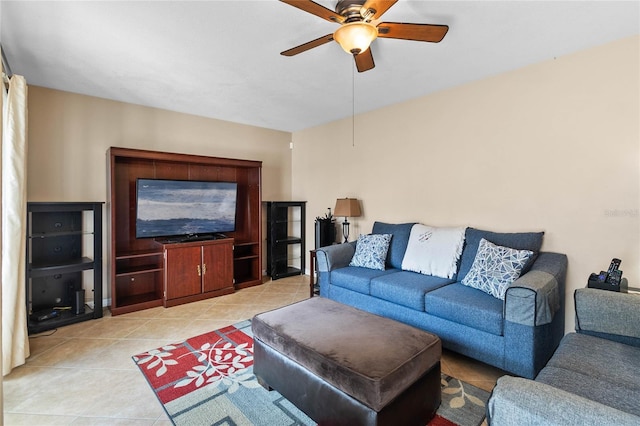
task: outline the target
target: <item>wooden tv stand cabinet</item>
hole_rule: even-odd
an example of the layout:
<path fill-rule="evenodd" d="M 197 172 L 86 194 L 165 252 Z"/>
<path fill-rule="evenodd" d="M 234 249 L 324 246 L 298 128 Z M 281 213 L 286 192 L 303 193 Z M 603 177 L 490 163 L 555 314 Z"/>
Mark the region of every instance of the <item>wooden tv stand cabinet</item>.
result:
<path fill-rule="evenodd" d="M 235 292 L 233 281 L 233 238 L 161 244 L 164 256 L 164 306 L 169 307 Z"/>
<path fill-rule="evenodd" d="M 111 287 L 111 314 L 117 315 L 160 306 L 167 307 L 233 292 L 238 289 L 262 284 L 262 240 L 261 161 L 243 160 L 112 147 L 107 152 L 108 170 L 108 188 L 109 280 Z M 233 182 L 237 184 L 236 230 L 225 234 L 228 238 L 213 240 L 168 243 L 150 238 L 136 238 L 135 226 L 136 210 L 136 181 L 141 178 Z"/>

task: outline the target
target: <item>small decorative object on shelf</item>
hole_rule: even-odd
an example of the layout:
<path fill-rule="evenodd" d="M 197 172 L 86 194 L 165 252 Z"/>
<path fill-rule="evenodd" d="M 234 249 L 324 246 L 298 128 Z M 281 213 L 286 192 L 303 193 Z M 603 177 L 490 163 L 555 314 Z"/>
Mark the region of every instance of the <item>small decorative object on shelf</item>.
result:
<path fill-rule="evenodd" d="M 349 232 L 349 228 L 350 224 L 348 221 L 348 217 L 357 217 L 361 216 L 361 212 L 360 205 L 358 200 L 354 198 L 346 198 L 342 199 L 337 199 L 336 204 L 334 211 L 335 216 L 342 216 L 345 218 L 343 224 L 343 229 L 344 243 L 348 243 Z"/>

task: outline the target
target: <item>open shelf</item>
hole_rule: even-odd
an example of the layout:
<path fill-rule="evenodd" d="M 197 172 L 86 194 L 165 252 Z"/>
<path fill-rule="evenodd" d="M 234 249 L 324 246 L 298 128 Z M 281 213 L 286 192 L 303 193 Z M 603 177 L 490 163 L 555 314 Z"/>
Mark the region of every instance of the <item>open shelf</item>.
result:
<path fill-rule="evenodd" d="M 119 268 L 116 273 L 116 276 L 125 276 L 141 274 L 152 272 L 162 271 L 164 267 L 150 264 L 141 265 L 133 266 L 125 268 Z"/>
<path fill-rule="evenodd" d="M 137 251 L 124 252 L 116 254 L 116 260 L 126 259 L 130 259 L 143 257 L 147 257 L 162 256 L 164 252 L 155 250 L 139 250 Z"/>
<path fill-rule="evenodd" d="M 233 257 L 234 265 L 234 286 L 239 289 L 262 283 L 261 274 L 261 245 L 257 242 L 234 242 L 234 249 Z"/>
<path fill-rule="evenodd" d="M 58 316 L 54 318 L 41 321 L 36 320 L 30 316 L 28 319 L 28 328 L 30 333 L 34 334 L 83 321 L 93 319 L 96 312 L 87 305 L 84 306 L 85 312 L 77 315 L 67 310 L 57 310 Z M 99 316 L 102 316 L 101 312 Z"/>
<path fill-rule="evenodd" d="M 120 298 L 118 304 L 122 306 L 128 306 L 132 307 L 137 305 L 141 305 L 145 304 L 152 303 L 156 306 L 162 306 L 162 297 L 160 297 L 155 293 L 143 293 L 122 297 Z"/>
<path fill-rule="evenodd" d="M 94 265 L 94 259 L 87 257 L 81 257 L 83 258 L 73 259 L 61 264 L 57 264 L 49 262 L 39 263 L 37 264 L 33 263 L 29 265 L 32 277 L 48 275 L 52 274 L 72 272 L 92 269 Z"/>
<path fill-rule="evenodd" d="M 116 255 L 116 261 L 115 276 L 117 277 L 155 272 L 163 270 L 163 252 L 155 250 L 140 250 L 138 251 L 134 251 L 122 253 Z"/>
<path fill-rule="evenodd" d="M 297 237 L 287 236 L 287 237 L 274 240 L 276 244 L 278 244 L 282 243 L 283 244 L 299 244 L 303 241 L 301 237 Z"/>

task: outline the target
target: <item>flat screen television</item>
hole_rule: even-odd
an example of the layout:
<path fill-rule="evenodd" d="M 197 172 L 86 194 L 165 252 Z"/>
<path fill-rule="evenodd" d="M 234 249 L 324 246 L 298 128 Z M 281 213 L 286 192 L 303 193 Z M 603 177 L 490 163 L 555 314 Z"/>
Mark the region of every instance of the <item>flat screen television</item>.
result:
<path fill-rule="evenodd" d="M 136 184 L 136 238 L 175 237 L 184 237 L 206 235 L 235 231 L 236 206 L 237 202 L 237 183 L 229 182 L 195 181 L 138 178 Z"/>

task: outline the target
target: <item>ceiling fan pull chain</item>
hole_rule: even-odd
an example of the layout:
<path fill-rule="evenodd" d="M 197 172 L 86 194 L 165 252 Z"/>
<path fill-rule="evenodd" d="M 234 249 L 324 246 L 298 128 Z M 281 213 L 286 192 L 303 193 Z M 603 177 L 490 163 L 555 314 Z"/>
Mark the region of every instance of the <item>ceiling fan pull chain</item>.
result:
<path fill-rule="evenodd" d="M 355 71 L 356 63 L 352 61 L 352 147 L 355 147 Z"/>

